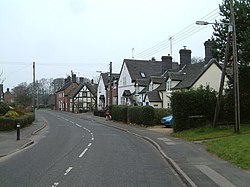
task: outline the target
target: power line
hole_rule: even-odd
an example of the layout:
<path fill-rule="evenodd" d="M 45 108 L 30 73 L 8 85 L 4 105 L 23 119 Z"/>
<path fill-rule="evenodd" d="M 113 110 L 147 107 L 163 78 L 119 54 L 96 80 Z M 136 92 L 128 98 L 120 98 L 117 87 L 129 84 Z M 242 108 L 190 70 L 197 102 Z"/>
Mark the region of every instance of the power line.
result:
<path fill-rule="evenodd" d="M 198 32 L 201 30 L 202 30 L 206 27 L 200 28 L 194 26 L 196 26 L 195 24 L 191 24 L 180 31 L 174 35 L 171 36 L 171 38 L 175 41 L 172 45 L 171 43 L 171 47 L 177 43 Z M 170 47 L 170 40 L 168 39 L 166 39 L 161 42 L 143 51 L 136 54 L 137 57 L 141 58 L 145 58 L 157 53 L 165 49 Z M 217 18 L 219 16 L 218 13 L 218 8 L 217 8 L 201 18 L 200 19 L 200 20 L 204 19 L 209 20 Z"/>

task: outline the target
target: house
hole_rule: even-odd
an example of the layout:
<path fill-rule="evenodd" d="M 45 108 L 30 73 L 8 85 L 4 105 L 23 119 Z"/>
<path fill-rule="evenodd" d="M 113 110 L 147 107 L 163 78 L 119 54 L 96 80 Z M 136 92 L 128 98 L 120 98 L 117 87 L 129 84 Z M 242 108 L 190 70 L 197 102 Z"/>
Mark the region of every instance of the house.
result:
<path fill-rule="evenodd" d="M 7 90 L 4 94 L 4 102 L 8 104 L 14 103 L 14 98 L 13 94 L 9 91 L 9 88 L 7 88 Z"/>
<path fill-rule="evenodd" d="M 69 93 L 76 89 L 79 85 L 76 81 L 76 75 L 74 74 L 72 74 L 72 80 L 70 76 L 69 76 L 65 79 L 65 83 L 64 86 L 55 93 L 55 110 L 68 111 L 68 112 L 70 111 L 70 107 L 69 103 L 70 103 Z"/>
<path fill-rule="evenodd" d="M 3 86 L 3 84 L 0 84 L 0 102 L 3 102 L 4 100 Z"/>
<path fill-rule="evenodd" d="M 86 83 L 82 83 L 75 89 L 68 93 L 68 97 L 70 98 L 70 112 L 76 113 L 80 113 L 90 111 L 94 111 L 92 110 L 96 109 L 97 99 L 97 85 L 95 84 Z"/>
<path fill-rule="evenodd" d="M 97 92 L 97 106 L 98 110 L 102 110 L 106 108 L 106 107 L 110 105 L 110 97 L 112 97 L 112 101 L 111 99 L 112 104 L 118 104 L 118 84 L 119 74 L 115 73 L 112 73 L 112 77 L 110 78 L 110 73 L 106 72 L 108 73 L 101 73 L 98 81 Z M 111 78 L 111 84 L 110 84 L 110 80 Z M 111 90 L 110 92 L 110 87 L 111 85 Z M 111 93 L 111 96 L 110 94 Z"/>
<path fill-rule="evenodd" d="M 140 104 L 140 98 L 142 98 L 144 93 L 140 93 L 142 90 L 144 86 L 141 84 L 144 79 L 144 83 L 147 82 L 152 75 L 159 75 L 163 74 L 166 70 L 170 69 L 174 69 L 178 68 L 177 64 L 176 62 L 172 62 L 172 57 L 168 55 L 169 56 L 164 56 L 162 57 L 162 61 L 148 60 L 146 60 L 124 59 L 120 73 L 118 88 L 118 104 L 125 105 Z"/>

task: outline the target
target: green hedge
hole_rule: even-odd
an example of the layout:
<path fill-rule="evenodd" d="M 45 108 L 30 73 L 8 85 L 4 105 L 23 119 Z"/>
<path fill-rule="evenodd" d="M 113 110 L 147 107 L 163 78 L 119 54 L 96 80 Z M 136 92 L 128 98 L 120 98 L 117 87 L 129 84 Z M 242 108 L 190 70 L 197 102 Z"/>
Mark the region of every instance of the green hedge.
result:
<path fill-rule="evenodd" d="M 174 132 L 176 132 L 192 128 L 197 128 L 195 127 L 203 126 L 208 123 L 211 123 L 213 119 L 216 101 L 216 93 L 213 91 L 208 87 L 204 88 L 205 87 L 201 87 L 196 90 L 190 90 L 186 91 L 174 92 L 171 98 L 171 101 L 174 119 L 175 120 L 174 125 Z"/>
<path fill-rule="evenodd" d="M 162 117 L 172 114 L 172 110 L 171 109 L 161 108 L 155 108 L 154 111 L 154 122 L 152 122 L 156 125 L 160 125 L 161 123 L 161 121 Z"/>
<path fill-rule="evenodd" d="M 117 121 L 121 121 L 127 123 L 127 116 L 128 108 L 127 106 L 119 105 L 112 105 L 114 106 L 110 107 L 110 112 L 113 120 Z"/>
<path fill-rule="evenodd" d="M 21 128 L 26 126 L 32 124 L 32 123 L 35 119 L 35 117 L 34 113 L 29 113 L 27 114 L 26 114 L 22 116 L 14 118 L 1 117 L 0 120 L 0 131 L 7 131 L 16 129 L 16 126 L 19 122 L 21 127 Z"/>
<path fill-rule="evenodd" d="M 154 125 L 154 118 L 155 114 L 154 112 L 154 108 L 150 106 L 133 106 L 128 108 L 128 121 L 129 123 L 133 123 L 141 125 L 149 126 Z"/>

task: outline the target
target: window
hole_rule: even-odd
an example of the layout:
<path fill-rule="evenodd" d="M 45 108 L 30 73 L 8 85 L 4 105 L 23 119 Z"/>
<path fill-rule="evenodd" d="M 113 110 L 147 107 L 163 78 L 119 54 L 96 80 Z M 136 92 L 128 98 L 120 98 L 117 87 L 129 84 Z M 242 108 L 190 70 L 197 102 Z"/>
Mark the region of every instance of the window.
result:
<path fill-rule="evenodd" d="M 144 72 L 140 72 L 142 78 L 145 78 L 146 76 Z"/>
<path fill-rule="evenodd" d="M 167 104 L 167 108 L 171 108 L 171 103 L 169 101 Z"/>
<path fill-rule="evenodd" d="M 167 83 L 166 88 L 167 86 L 167 91 L 171 91 L 172 84 L 171 80 L 168 80 Z"/>
<path fill-rule="evenodd" d="M 123 77 L 123 85 L 126 85 L 126 77 Z"/>

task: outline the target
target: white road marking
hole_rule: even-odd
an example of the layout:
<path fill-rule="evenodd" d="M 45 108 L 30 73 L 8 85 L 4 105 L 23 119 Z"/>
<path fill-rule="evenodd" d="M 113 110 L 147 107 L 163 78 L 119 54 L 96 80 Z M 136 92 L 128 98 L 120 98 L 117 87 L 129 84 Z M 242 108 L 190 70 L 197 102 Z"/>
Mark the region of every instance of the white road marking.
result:
<path fill-rule="evenodd" d="M 88 146 L 89 147 L 93 144 L 91 143 L 89 143 Z"/>
<path fill-rule="evenodd" d="M 59 182 L 54 182 L 54 184 L 50 187 L 55 187 L 59 185 Z"/>
<path fill-rule="evenodd" d="M 86 148 L 79 156 L 79 158 L 83 157 L 83 155 L 87 152 L 88 148 Z"/>
<path fill-rule="evenodd" d="M 94 137 L 92 137 L 91 139 L 93 142 L 94 138 Z"/>
<path fill-rule="evenodd" d="M 82 126 L 76 123 L 75 125 L 81 128 Z"/>
<path fill-rule="evenodd" d="M 73 168 L 74 167 L 70 167 L 65 171 L 64 175 L 66 176 Z"/>
<path fill-rule="evenodd" d="M 224 177 L 217 172 L 212 169 L 209 167 L 205 165 L 196 165 L 196 169 L 197 168 L 206 175 L 214 182 L 219 186 L 222 187 L 226 186 L 229 187 L 235 187 L 235 185 L 233 184 Z"/>
<path fill-rule="evenodd" d="M 159 140 L 164 141 L 165 144 L 170 145 L 176 145 L 176 143 L 170 139 L 163 137 L 165 138 L 156 138 Z"/>

